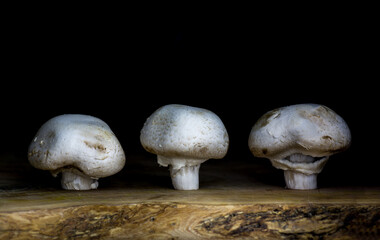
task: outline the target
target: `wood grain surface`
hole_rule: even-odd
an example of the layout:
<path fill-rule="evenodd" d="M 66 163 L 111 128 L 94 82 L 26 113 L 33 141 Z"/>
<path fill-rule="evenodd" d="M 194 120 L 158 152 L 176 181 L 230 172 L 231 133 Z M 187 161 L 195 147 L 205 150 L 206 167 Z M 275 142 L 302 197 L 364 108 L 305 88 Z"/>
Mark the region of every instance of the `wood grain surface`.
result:
<path fill-rule="evenodd" d="M 202 165 L 200 172 L 200 189 L 196 191 L 180 191 L 172 189 L 168 169 L 157 166 L 154 158 L 139 156 L 132 157 L 123 171 L 111 177 L 100 179 L 99 189 L 88 191 L 68 191 L 60 189 L 59 180 L 48 173 L 30 167 L 28 163 L 7 155 L 1 157 L 0 194 L 0 239 L 380 239 L 380 187 L 374 186 L 324 186 L 316 190 L 300 191 L 285 189 L 281 173 L 260 164 L 245 165 L 241 164 L 229 165 L 230 161 L 220 162 L 211 160 L 209 164 Z"/>

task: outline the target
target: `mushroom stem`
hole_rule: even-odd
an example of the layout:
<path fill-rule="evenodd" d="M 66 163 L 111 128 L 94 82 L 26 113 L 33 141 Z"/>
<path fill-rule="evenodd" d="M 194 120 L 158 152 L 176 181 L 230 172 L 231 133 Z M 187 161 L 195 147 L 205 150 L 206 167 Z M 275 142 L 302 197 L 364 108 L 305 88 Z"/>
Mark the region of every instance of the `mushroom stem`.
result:
<path fill-rule="evenodd" d="M 317 187 L 317 174 L 314 174 L 308 175 L 298 172 L 287 170 L 285 172 L 284 170 L 284 175 L 287 188 L 291 189 L 304 190 L 316 189 Z"/>
<path fill-rule="evenodd" d="M 82 174 L 78 174 L 71 171 L 62 171 L 62 175 L 61 182 L 62 188 L 68 190 L 86 190 L 97 189 L 98 185 L 98 181 L 87 176 Z"/>
<path fill-rule="evenodd" d="M 172 164 L 171 166 L 170 164 L 170 173 L 172 181 L 172 183 L 175 189 L 180 190 L 195 190 L 199 189 L 199 174 L 200 164 L 198 165 L 188 166 L 184 166 L 178 169 L 173 168 Z"/>
<path fill-rule="evenodd" d="M 170 157 L 166 157 L 161 155 L 157 155 L 158 164 L 165 167 L 169 166 L 170 173 L 173 185 L 175 189 L 180 190 L 195 190 L 199 189 L 199 173 L 200 165 L 208 159 L 184 158 Z"/>

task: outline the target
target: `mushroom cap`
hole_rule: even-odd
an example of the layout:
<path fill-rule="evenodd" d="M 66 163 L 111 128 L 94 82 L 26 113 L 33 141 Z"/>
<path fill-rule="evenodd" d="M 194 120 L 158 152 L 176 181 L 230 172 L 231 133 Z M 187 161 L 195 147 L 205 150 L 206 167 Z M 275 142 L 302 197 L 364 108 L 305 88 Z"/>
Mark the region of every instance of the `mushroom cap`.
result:
<path fill-rule="evenodd" d="M 64 114 L 53 118 L 49 120 L 41 126 L 33 140 L 29 146 L 28 155 L 29 162 L 36 168 L 47 170 L 57 173 L 66 168 L 74 168 L 92 178 L 98 178 L 112 175 L 120 171 L 125 166 L 125 155 L 120 143 L 110 128 L 104 121 L 92 116 L 77 114 Z"/>
<path fill-rule="evenodd" d="M 315 104 L 298 104 L 280 108 L 270 111 L 265 114 L 256 122 L 251 131 L 249 137 L 249 147 L 254 156 L 267 158 L 272 160 L 283 159 L 293 154 L 301 154 L 316 157 L 326 157 L 345 150 L 351 145 L 351 134 L 349 128 L 343 118 L 326 106 Z"/>
<path fill-rule="evenodd" d="M 229 144 L 229 138 L 225 127 L 220 118 L 212 112 L 206 109 L 176 104 L 170 104 L 157 109 L 146 121 L 141 131 L 140 140 L 144 149 L 151 153 L 168 157 L 185 157 L 199 159 L 219 159 L 224 157 L 227 152 Z"/>

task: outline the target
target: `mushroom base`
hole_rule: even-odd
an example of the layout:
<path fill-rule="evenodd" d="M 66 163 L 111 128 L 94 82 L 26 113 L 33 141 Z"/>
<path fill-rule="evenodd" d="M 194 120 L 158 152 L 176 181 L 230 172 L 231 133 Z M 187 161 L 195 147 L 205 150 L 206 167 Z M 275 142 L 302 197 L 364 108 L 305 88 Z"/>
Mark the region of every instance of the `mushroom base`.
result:
<path fill-rule="evenodd" d="M 293 171 L 284 171 L 284 175 L 287 188 L 291 189 L 302 190 L 306 190 L 317 189 L 317 174 L 306 175 L 306 174 L 301 173 Z"/>
<path fill-rule="evenodd" d="M 199 173 L 200 165 L 208 159 L 183 158 L 177 157 L 166 157 L 161 155 L 157 155 L 157 159 L 160 166 L 169 167 L 172 183 L 175 189 L 180 190 L 195 190 L 199 189 Z"/>
<path fill-rule="evenodd" d="M 86 190 L 97 189 L 98 185 L 98 181 L 87 176 L 80 174 L 75 173 L 71 171 L 62 171 L 62 175 L 61 182 L 62 188 L 66 190 Z"/>
<path fill-rule="evenodd" d="M 199 173 L 200 165 L 195 165 L 193 166 L 184 166 L 178 169 L 174 169 L 173 166 L 170 166 L 170 171 L 173 187 L 177 190 L 195 190 L 199 189 Z"/>

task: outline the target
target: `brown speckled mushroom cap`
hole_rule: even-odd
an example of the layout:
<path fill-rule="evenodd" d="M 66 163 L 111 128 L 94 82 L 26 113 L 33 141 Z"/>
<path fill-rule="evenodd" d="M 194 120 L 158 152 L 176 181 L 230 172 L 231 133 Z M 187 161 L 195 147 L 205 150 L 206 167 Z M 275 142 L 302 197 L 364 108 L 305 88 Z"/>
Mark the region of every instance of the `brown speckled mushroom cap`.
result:
<path fill-rule="evenodd" d="M 92 116 L 77 114 L 65 114 L 52 118 L 43 124 L 35 136 L 29 147 L 28 154 L 29 162 L 36 168 L 50 171 L 55 175 L 66 169 L 72 169 L 85 175 L 91 178 L 99 178 L 109 176 L 118 172 L 124 167 L 125 161 L 125 157 L 124 152 L 118 140 L 107 124 L 98 118 Z"/>
<path fill-rule="evenodd" d="M 229 144 L 229 140 L 227 132 L 224 125 L 219 117 L 212 112 L 206 109 L 177 104 L 169 104 L 157 109 L 146 121 L 141 131 L 140 139 L 143 147 L 149 152 L 159 155 L 170 157 L 180 157 L 196 159 L 219 159 L 224 157 L 227 152 Z"/>
<path fill-rule="evenodd" d="M 266 113 L 254 124 L 249 136 L 249 148 L 254 156 L 270 159 L 273 165 L 278 168 L 285 170 L 295 170 L 306 174 L 319 173 L 322 169 L 329 156 L 347 149 L 351 143 L 351 136 L 349 128 L 343 118 L 326 106 L 315 104 L 297 104 L 276 109 Z M 289 156 L 297 154 L 301 154 L 315 158 L 321 158 L 320 161 L 313 161 L 309 163 L 302 163 L 295 161 L 288 161 Z"/>

